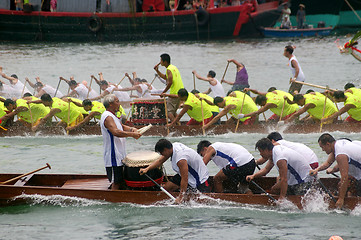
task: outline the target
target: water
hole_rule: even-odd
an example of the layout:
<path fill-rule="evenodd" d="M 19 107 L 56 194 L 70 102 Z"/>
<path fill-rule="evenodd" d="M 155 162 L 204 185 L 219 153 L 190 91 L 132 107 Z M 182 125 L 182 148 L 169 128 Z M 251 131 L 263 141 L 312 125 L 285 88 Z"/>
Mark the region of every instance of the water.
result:
<path fill-rule="evenodd" d="M 333 235 L 339 235 L 346 239 L 361 239 L 360 223 L 361 206 L 349 214 L 342 211 L 329 210 L 323 201 L 323 196 L 317 195 L 307 199 L 305 210 L 298 210 L 286 204 L 279 207 L 266 207 L 243 205 L 220 201 L 215 201 L 208 205 L 192 202 L 186 205 L 174 206 L 167 201 L 150 206 L 104 202 L 58 196 L 29 196 L 29 205 L 0 208 L 0 239 L 70 239 L 221 239 L 327 239 Z M 265 91 L 271 86 L 275 86 L 279 89 L 287 90 L 290 74 L 286 58 L 282 56 L 284 46 L 291 43 L 297 46 L 295 53 L 299 60 L 308 82 L 320 85 L 328 85 L 332 88 L 342 89 L 345 82 L 354 82 L 360 86 L 360 63 L 350 56 L 340 55 L 334 43 L 337 37 L 329 37 L 321 39 L 307 39 L 291 41 L 259 40 L 215 42 L 189 42 L 109 44 L 65 44 L 61 43 L 41 44 L 0 44 L 1 65 L 8 74 L 16 73 L 22 79 L 27 76 L 33 80 L 38 75 L 44 82 L 56 87 L 60 75 L 67 78 L 73 75 L 77 81 L 90 80 L 90 75 L 102 71 L 106 80 L 118 82 L 125 73 L 136 71 L 140 77 L 152 80 L 154 76 L 153 66 L 159 61 L 159 55 L 166 51 L 172 56 L 172 63 L 180 69 L 186 88 L 193 89 L 192 69 L 196 70 L 203 76 L 211 69 L 215 70 L 220 80 L 227 63 L 225 59 L 234 58 L 246 64 L 250 79 L 251 87 Z M 105 174 L 102 156 L 102 136 L 60 136 L 56 137 L 29 136 L 0 138 L 0 160 L 1 172 L 10 173 L 23 173 L 44 166 L 47 161 L 53 168 L 42 171 L 46 173 L 64 173 Z M 261 134 L 236 134 L 231 133 L 218 136 L 170 137 L 171 142 L 179 141 L 194 149 L 199 141 L 205 138 L 212 142 L 219 141 L 239 143 L 245 147 L 258 159 L 259 154 L 254 148 L 254 143 L 265 135 Z M 285 139 L 304 143 L 314 150 L 322 163 L 328 157 L 322 152 L 317 143 L 319 133 L 311 134 L 284 134 Z M 127 139 L 127 153 L 139 150 L 152 150 L 159 137 L 143 137 L 139 140 Z M 361 140 L 361 135 L 357 133 L 351 134 L 336 132 L 335 137 L 348 137 L 355 140 Z M 225 79 L 234 80 L 236 67 L 230 65 Z M 196 81 L 197 89 L 207 90 L 207 83 Z M 219 170 L 210 162 L 209 169 L 212 176 Z M 165 165 L 167 173 L 173 174 L 168 160 Z M 68 90 L 63 82 L 60 88 L 64 93 Z M 273 169 L 269 176 L 276 176 L 277 172 Z M 156 87 L 162 87 L 161 82 L 155 82 Z M 341 43 L 347 41 L 346 37 L 341 37 Z M 130 86 L 125 80 L 123 86 Z"/>

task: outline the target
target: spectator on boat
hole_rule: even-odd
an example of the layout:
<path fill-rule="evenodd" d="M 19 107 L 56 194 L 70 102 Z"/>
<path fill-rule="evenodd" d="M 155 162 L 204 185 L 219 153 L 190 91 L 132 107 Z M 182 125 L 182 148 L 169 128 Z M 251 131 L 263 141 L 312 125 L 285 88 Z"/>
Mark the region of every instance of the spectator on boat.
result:
<path fill-rule="evenodd" d="M 286 17 L 288 20 L 289 21 L 290 20 L 291 10 L 289 7 L 287 2 L 286 2 L 282 4 L 284 5 L 283 6 L 281 20 L 282 23 L 286 21 Z"/>
<path fill-rule="evenodd" d="M 63 80 L 67 82 L 69 86 L 72 91 L 67 95 L 64 97 L 67 97 L 72 96 L 81 99 L 79 100 L 84 100 L 88 98 L 91 99 L 95 98 L 99 96 L 99 94 L 95 92 L 95 90 L 88 87 L 83 83 L 77 83 L 72 76 L 69 81 L 62 77 L 59 77 Z"/>
<path fill-rule="evenodd" d="M 13 1 L 15 2 L 16 11 L 22 11 L 23 9 L 23 0 L 17 0 Z"/>
<path fill-rule="evenodd" d="M 229 59 L 228 62 L 229 63 L 233 62 L 236 66 L 237 71 L 236 76 L 236 78 L 234 82 L 227 81 L 223 79 L 222 81 L 221 79 L 221 83 L 226 83 L 232 85 L 232 89 L 230 90 L 234 91 L 238 90 L 241 91 L 245 88 L 249 88 L 250 86 L 248 80 L 248 74 L 244 64 L 240 63 L 234 59 Z"/>
<path fill-rule="evenodd" d="M 168 126 L 169 127 L 173 126 L 173 125 L 177 124 L 184 114 L 187 113 L 191 119 L 187 122 L 187 125 L 203 125 L 203 119 L 205 125 L 213 119 L 213 115 L 210 108 L 208 104 L 204 104 L 193 94 L 188 92 L 186 89 L 183 88 L 179 90 L 177 95 L 173 96 L 169 94 L 168 96 L 171 97 L 177 97 L 183 102 L 183 107 L 181 111 Z"/>
<path fill-rule="evenodd" d="M 9 80 L 11 88 L 12 88 L 12 93 L 14 98 L 18 99 L 22 98 L 22 94 L 25 93 L 30 92 L 28 88 L 24 86 L 24 85 L 18 78 L 16 74 L 12 74 L 11 76 L 7 76 L 5 73 L 1 72 L 1 76 L 6 79 Z"/>
<path fill-rule="evenodd" d="M 24 125 L 29 127 L 36 126 L 40 123 L 40 120 L 46 116 L 49 112 L 50 110 L 42 104 L 36 104 L 32 103 L 28 104 L 26 99 L 18 99 L 15 101 L 11 99 L 6 99 L 3 105 L 7 108 L 8 112 L 8 113 L 1 118 L 0 117 L 0 122 L 5 122 L 9 120 L 14 118 L 15 115 L 19 116 L 18 117 L 18 121 L 22 123 Z"/>
<path fill-rule="evenodd" d="M 296 104 L 291 104 L 283 98 L 287 95 L 289 99 L 293 100 L 293 96 L 288 93 L 284 92 L 280 90 L 275 90 L 267 93 L 258 91 L 258 90 L 246 88 L 245 91 L 250 91 L 258 95 L 255 100 L 255 104 L 262 106 L 261 108 L 256 111 L 250 113 L 243 116 L 244 117 L 251 117 L 262 113 L 270 109 L 274 114 L 268 119 L 272 121 L 277 121 L 281 118 L 281 120 L 285 120 L 292 116 L 299 108 Z M 281 116 L 282 113 L 282 118 Z"/>
<path fill-rule="evenodd" d="M 185 3 L 184 8 L 184 10 L 192 10 L 193 9 L 193 5 L 191 4 L 189 0 Z"/>
<path fill-rule="evenodd" d="M 109 94 L 104 97 L 103 103 L 106 110 L 102 113 L 100 123 L 101 130 L 103 138 L 104 159 L 106 171 L 109 182 L 111 182 L 111 190 L 117 190 L 123 187 L 124 182 L 123 169 L 123 165 L 122 161 L 126 156 L 126 152 L 125 145 L 126 137 L 132 137 L 135 139 L 139 139 L 141 135 L 136 128 L 132 127 L 122 124 L 119 118 L 115 115 L 118 110 L 119 112 L 120 103 L 118 98 L 113 94 Z"/>
<path fill-rule="evenodd" d="M 210 192 L 210 187 L 208 183 L 209 174 L 208 170 L 201 157 L 196 151 L 178 142 L 172 143 L 166 139 L 160 139 L 155 146 L 155 151 L 162 155 L 160 158 L 147 167 L 140 169 L 139 173 L 144 174 L 151 170 L 161 166 L 167 159 L 171 158 L 171 164 L 173 169 L 177 174 L 164 184 L 164 188 L 169 191 L 175 191 L 179 189 L 180 193 L 176 200 L 177 204 L 184 200 L 184 195 L 188 192 L 200 191 L 201 192 Z"/>
<path fill-rule="evenodd" d="M 165 53 L 160 56 L 160 62 L 156 65 L 155 65 L 154 69 L 160 77 L 166 80 L 167 81 L 167 85 L 160 96 L 164 97 L 167 91 L 170 90 L 169 93 L 175 95 L 177 95 L 179 90 L 184 87 L 183 82 L 181 76 L 177 67 L 171 64 L 171 59 L 169 55 Z M 167 103 L 168 117 L 172 122 L 176 116 L 176 112 L 178 108 L 180 103 L 180 99 L 178 98 L 168 98 Z M 166 73 L 164 74 L 159 71 L 159 65 L 161 65 L 167 68 Z"/>
<path fill-rule="evenodd" d="M 290 45 L 287 45 L 284 50 L 284 56 L 289 59 L 289 60 L 288 64 L 290 69 L 293 76 L 294 77 L 290 80 L 293 81 L 297 81 L 304 82 L 305 80 L 305 76 L 299 63 L 295 55 L 293 55 L 293 54 L 295 47 Z M 288 92 L 292 94 L 299 93 L 300 93 L 302 86 L 302 84 L 298 83 L 292 82 Z"/>
<path fill-rule="evenodd" d="M 282 135 L 278 132 L 272 132 L 266 137 L 270 140 L 271 140 L 274 145 L 279 144 L 287 147 L 294 150 L 305 157 L 309 164 L 312 169 L 316 169 L 319 165 L 318 158 L 316 154 L 308 147 L 305 144 L 288 141 L 283 139 Z M 267 161 L 262 158 L 256 161 L 257 165 L 260 165 Z"/>
<path fill-rule="evenodd" d="M 208 94 L 212 91 L 213 97 L 217 97 L 217 96 L 221 97 L 225 97 L 226 96 L 222 84 L 215 78 L 216 74 L 213 70 L 210 70 L 208 73 L 206 79 L 205 77 L 201 77 L 194 69 L 192 72 L 198 79 L 205 81 L 209 83 L 210 87 L 206 92 L 203 93 Z"/>
<path fill-rule="evenodd" d="M 314 178 L 309 175 L 309 171 L 312 169 L 304 156 L 294 150 L 279 144 L 275 145 L 267 138 L 262 138 L 255 144 L 262 157 L 267 160 L 266 166 L 254 174 L 246 177 L 247 181 L 251 181 L 255 178 L 266 176 L 276 164 L 279 174 L 279 179 L 271 189 L 271 193 L 280 195 L 279 200 L 284 199 L 288 195 L 303 195 L 312 185 Z"/>
<path fill-rule="evenodd" d="M 223 108 L 223 110 L 207 124 L 202 128 L 206 129 L 208 128 L 218 121 L 222 117 L 229 113 L 233 116 L 227 121 L 232 121 L 234 122 L 239 120 L 240 124 L 247 125 L 251 125 L 255 123 L 257 119 L 257 116 L 248 117 L 244 117 L 244 115 L 255 111 L 258 109 L 252 98 L 248 96 L 247 94 L 241 93 L 242 97 L 241 98 L 229 97 L 218 97 L 214 98 L 213 104 L 218 106 L 219 108 Z M 247 96 L 243 97 L 244 94 Z M 208 102 L 207 100 L 204 101 Z M 208 103 L 211 104 L 213 103 Z"/>
<path fill-rule="evenodd" d="M 50 11 L 52 12 L 56 12 L 57 6 L 57 0 L 51 0 L 50 3 Z"/>
<path fill-rule="evenodd" d="M 206 165 L 212 160 L 217 166 L 220 170 L 213 178 L 214 182 L 214 191 L 219 193 L 223 193 L 223 181 L 229 180 L 236 185 L 240 184 L 240 189 L 243 194 L 247 193 L 251 193 L 251 191 L 248 187 L 248 183 L 246 180 L 246 176 L 253 174 L 256 167 L 254 158 L 243 146 L 233 143 L 218 142 L 212 143 L 207 140 L 204 140 L 199 142 L 197 146 L 197 150 L 198 154 L 202 156 L 205 164 Z"/>
<path fill-rule="evenodd" d="M 303 95 L 301 94 L 297 94 L 293 96 L 293 102 L 294 102 L 303 107 L 297 111 L 289 118 L 284 122 L 291 122 L 295 120 L 299 116 L 307 111 L 308 115 L 299 121 L 315 121 L 319 122 L 323 117 L 326 118 L 332 115 L 338 111 L 334 103 L 326 96 L 318 92 L 313 92 L 308 94 Z M 331 117 L 328 121 L 324 121 L 324 123 L 330 123 L 334 122 Z M 289 98 L 286 96 L 287 100 Z"/>
<path fill-rule="evenodd" d="M 61 90 L 57 90 L 51 86 L 47 84 L 44 84 L 41 82 L 39 77 L 36 77 L 36 82 L 35 84 L 30 81 L 29 78 L 25 78 L 26 82 L 33 88 L 34 88 L 37 93 L 35 96 L 36 97 L 40 97 L 44 94 L 47 93 L 51 96 L 55 97 L 62 98 L 64 95 L 59 91 Z M 55 92 L 56 92 L 56 96 L 55 96 Z"/>
<path fill-rule="evenodd" d="M 289 18 L 289 16 L 285 16 L 283 19 L 283 20 L 280 27 L 282 29 L 291 29 L 292 27 L 291 22 Z"/>
<path fill-rule="evenodd" d="M 344 204 L 344 198 L 346 197 L 348 189 L 349 177 L 352 177 L 356 179 L 356 195 L 360 197 L 361 195 L 361 146 L 357 143 L 345 139 L 335 140 L 333 136 L 328 133 L 324 133 L 318 138 L 318 143 L 322 150 L 328 155 L 328 159 L 320 166 L 314 170 L 310 171 L 310 175 L 316 175 L 320 171 L 326 170 L 326 173 L 329 174 L 340 171 L 341 176 L 339 188 L 338 193 L 338 199 L 335 205 L 337 208 L 341 208 Z M 329 168 L 336 159 L 336 164 L 333 168 Z"/>
<path fill-rule="evenodd" d="M 296 15 L 297 21 L 297 28 L 299 29 L 303 29 L 305 24 L 306 14 L 304 8 L 305 10 L 305 5 L 303 4 L 299 4 L 299 10 L 298 10 Z"/>
<path fill-rule="evenodd" d="M 344 106 L 338 111 L 337 111 L 330 115 L 324 117 L 321 121 L 324 122 L 335 120 L 344 113 L 346 112 L 350 115 L 343 121 L 347 122 L 356 123 L 361 123 L 361 101 L 360 96 L 356 94 L 353 94 L 350 92 L 337 91 L 333 93 L 333 97 L 335 100 L 335 102 L 344 102 Z"/>

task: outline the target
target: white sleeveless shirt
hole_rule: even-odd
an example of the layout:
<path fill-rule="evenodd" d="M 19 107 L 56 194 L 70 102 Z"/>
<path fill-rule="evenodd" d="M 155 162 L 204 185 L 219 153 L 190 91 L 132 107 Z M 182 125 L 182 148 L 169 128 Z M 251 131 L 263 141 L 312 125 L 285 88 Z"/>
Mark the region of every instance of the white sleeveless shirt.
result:
<path fill-rule="evenodd" d="M 114 91 L 113 94 L 116 95 L 120 102 L 124 102 L 131 101 L 131 99 L 128 93 L 127 92 L 119 91 Z M 116 87 L 113 85 L 109 85 L 109 87 L 105 90 L 108 91 L 110 93 L 112 93 L 112 90 Z M 123 88 L 120 86 L 118 86 L 118 88 Z"/>
<path fill-rule="evenodd" d="M 148 91 L 148 86 L 145 84 L 140 84 L 137 86 L 140 86 L 142 90 L 142 91 L 140 94 L 137 90 L 137 94 L 139 98 L 153 98 L 152 94 L 151 96 L 149 90 Z"/>
<path fill-rule="evenodd" d="M 233 167 L 240 167 L 248 163 L 255 158 L 242 146 L 237 144 L 231 143 L 216 142 L 210 145 L 216 152 L 216 154 L 212 157 L 212 161 L 221 169 L 227 167 L 225 166 L 230 165 Z"/>
<path fill-rule="evenodd" d="M 299 62 L 298 62 L 297 58 L 293 55 L 292 56 L 289 60 L 289 66 L 293 76 L 294 78 L 296 71 L 296 69 L 292 67 L 292 60 L 295 60 L 298 64 L 299 69 L 299 73 L 296 79 L 297 81 L 301 81 L 303 82 L 305 81 L 305 77 Z"/>
<path fill-rule="evenodd" d="M 48 85 L 44 85 L 42 89 L 43 90 L 47 93 L 52 97 L 55 97 L 62 98 L 64 96 L 61 92 L 61 91 L 58 90 L 57 93 L 56 90 L 56 89 Z M 56 95 L 57 96 L 53 96 L 55 95 L 55 91 L 56 93 Z"/>
<path fill-rule="evenodd" d="M 22 98 L 22 96 L 21 95 L 28 92 L 29 93 L 31 93 L 27 87 L 25 87 L 25 90 L 24 87 L 24 85 L 19 79 L 16 84 L 12 84 L 11 86 L 13 89 L 13 93 L 14 97 L 18 99 Z M 23 92 L 23 88 L 24 90 Z"/>
<path fill-rule="evenodd" d="M 105 111 L 101 116 L 100 123 L 101 130 L 103 138 L 104 159 L 105 167 L 119 166 L 123 165 L 122 161 L 125 157 L 126 155 L 125 142 L 125 138 L 121 138 L 113 136 L 113 134 L 105 127 L 104 123 L 105 119 L 109 117 L 113 118 L 114 121 L 118 129 L 123 130 L 120 120 L 114 114 L 109 111 Z"/>
<path fill-rule="evenodd" d="M 225 97 L 226 95 L 224 89 L 222 85 L 218 80 L 214 78 L 216 80 L 217 84 L 213 86 L 213 85 L 210 84 L 210 88 L 211 88 L 213 94 L 213 98 L 217 97 L 217 96 L 221 97 Z"/>

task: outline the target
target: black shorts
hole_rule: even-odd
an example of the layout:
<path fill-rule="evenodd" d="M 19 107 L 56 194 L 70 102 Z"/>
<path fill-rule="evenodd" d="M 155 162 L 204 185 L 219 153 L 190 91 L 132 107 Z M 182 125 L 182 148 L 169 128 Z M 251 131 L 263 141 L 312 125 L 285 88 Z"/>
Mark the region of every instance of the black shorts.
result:
<path fill-rule="evenodd" d="M 109 182 L 114 182 L 116 184 L 122 183 L 124 180 L 124 174 L 123 176 L 124 167 L 122 166 L 115 166 L 111 167 L 106 167 L 106 172 Z"/>
<path fill-rule="evenodd" d="M 208 183 L 208 180 L 205 181 L 205 182 L 197 186 L 197 188 L 200 192 L 209 193 L 210 191 L 210 187 Z M 169 180 L 173 183 L 179 186 L 180 186 L 181 180 L 181 176 L 178 174 L 176 174 Z M 195 189 L 189 185 L 188 184 L 187 191 L 194 191 Z"/>
<path fill-rule="evenodd" d="M 233 167 L 229 165 L 222 169 L 223 172 L 228 178 L 230 180 L 236 184 L 240 183 L 243 184 L 248 184 L 248 182 L 246 180 L 246 176 L 251 175 L 254 173 L 256 166 L 255 160 L 253 159 L 249 162 L 239 167 Z"/>

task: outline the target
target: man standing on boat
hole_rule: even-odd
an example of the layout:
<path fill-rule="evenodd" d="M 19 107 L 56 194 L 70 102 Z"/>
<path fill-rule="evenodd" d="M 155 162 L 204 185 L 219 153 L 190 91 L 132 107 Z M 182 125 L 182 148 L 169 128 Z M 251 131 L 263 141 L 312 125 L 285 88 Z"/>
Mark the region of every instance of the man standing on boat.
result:
<path fill-rule="evenodd" d="M 136 139 L 141 138 L 141 135 L 136 128 L 127 126 L 121 123 L 120 119 L 116 116 L 116 112 L 119 111 L 120 103 L 118 98 L 113 94 L 109 94 L 104 97 L 103 104 L 106 109 L 101 116 L 100 125 L 103 138 L 104 160 L 108 179 L 112 183 L 111 188 L 113 190 L 117 190 L 121 187 L 124 182 L 123 169 L 123 165 L 122 160 L 126 157 L 125 140 L 126 137 L 132 137 Z"/>
<path fill-rule="evenodd" d="M 306 193 L 307 189 L 311 187 L 314 178 L 308 175 L 311 168 L 306 159 L 302 155 L 295 151 L 279 144 L 275 145 L 267 138 L 263 138 L 256 143 L 256 147 L 259 151 L 262 158 L 268 160 L 266 166 L 255 174 L 247 176 L 246 180 L 250 181 L 256 178 L 264 176 L 268 174 L 275 165 L 279 172 L 279 181 L 271 188 L 271 192 L 280 195 L 280 199 L 286 198 L 286 194 L 291 195 L 302 195 Z"/>
<path fill-rule="evenodd" d="M 192 191 L 197 190 L 201 192 L 210 192 L 210 188 L 208 182 L 209 175 L 208 170 L 201 157 L 197 152 L 181 143 L 177 142 L 172 144 L 169 140 L 165 139 L 160 139 L 155 146 L 155 151 L 161 154 L 161 157 L 146 168 L 139 169 L 140 174 L 146 173 L 150 170 L 154 169 L 161 166 L 168 158 L 171 158 L 171 162 L 173 170 L 178 174 L 173 177 L 169 181 L 165 183 L 164 188 L 169 191 L 175 191 L 180 188 L 180 193 L 176 200 L 177 204 L 178 203 L 182 202 L 187 191 L 188 190 Z"/>
<path fill-rule="evenodd" d="M 338 193 L 339 193 L 338 199 L 336 203 L 336 207 L 341 208 L 344 204 L 344 199 L 347 193 L 349 180 L 349 176 L 353 177 L 357 180 L 356 185 L 356 192 L 357 196 L 361 196 L 361 146 L 358 144 L 349 140 L 344 139 L 336 140 L 328 133 L 324 133 L 319 137 L 318 141 L 319 145 L 324 152 L 328 155 L 328 159 L 320 166 L 314 170 L 310 171 L 310 175 L 316 175 L 319 171 L 326 170 L 327 174 L 340 171 L 341 176 L 339 189 Z M 332 168 L 328 169 L 328 168 L 336 159 L 337 165 Z"/>
<path fill-rule="evenodd" d="M 160 62 L 156 65 L 155 65 L 154 69 L 160 77 L 166 80 L 167 84 L 165 88 L 161 94 L 159 96 L 164 97 L 168 90 L 170 90 L 169 94 L 177 95 L 179 90 L 179 89 L 184 88 L 183 82 L 182 81 L 181 76 L 177 67 L 171 64 L 171 59 L 169 55 L 165 53 L 160 56 Z M 176 112 L 178 108 L 180 103 L 180 99 L 178 98 L 168 98 L 167 103 L 168 117 L 172 122 L 176 116 Z M 163 66 L 167 68 L 166 73 L 164 74 L 159 71 L 159 65 Z"/>
<path fill-rule="evenodd" d="M 290 45 L 289 45 L 285 47 L 284 52 L 284 56 L 289 59 L 289 60 L 288 64 L 290 69 L 293 76 L 291 80 L 292 81 L 296 80 L 299 81 L 303 82 L 305 81 L 305 77 L 300 65 L 297 59 L 293 54 L 295 47 Z M 302 86 L 302 84 L 292 82 L 288 92 L 292 94 L 296 93 L 300 93 Z"/>
<path fill-rule="evenodd" d="M 203 158 L 204 163 L 207 165 L 211 160 L 221 169 L 213 178 L 214 182 L 214 191 L 221 193 L 223 192 L 223 182 L 226 180 L 230 180 L 236 185 L 240 184 L 239 189 L 244 193 L 250 192 L 248 187 L 248 183 L 246 180 L 246 176 L 253 174 L 255 169 L 256 165 L 254 158 L 243 146 L 236 144 L 232 143 L 218 142 L 212 143 L 207 140 L 203 140 L 198 143 L 197 147 L 197 151 Z"/>
<path fill-rule="evenodd" d="M 249 88 L 250 86 L 248 80 L 248 74 L 244 64 L 240 63 L 234 59 L 230 59 L 229 58 L 228 63 L 232 63 L 231 62 L 235 64 L 237 69 L 236 78 L 234 82 L 227 81 L 223 79 L 222 78 L 221 83 L 225 82 L 226 83 L 232 85 L 233 85 L 231 90 L 233 91 L 240 90 L 238 91 L 243 91 L 244 88 Z"/>

